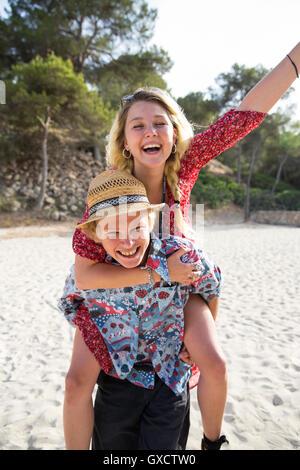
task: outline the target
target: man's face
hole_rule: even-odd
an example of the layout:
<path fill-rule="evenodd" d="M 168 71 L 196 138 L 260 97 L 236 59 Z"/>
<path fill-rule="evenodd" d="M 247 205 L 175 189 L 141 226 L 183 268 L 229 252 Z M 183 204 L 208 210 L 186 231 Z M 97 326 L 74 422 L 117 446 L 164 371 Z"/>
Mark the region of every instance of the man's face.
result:
<path fill-rule="evenodd" d="M 144 263 L 147 253 L 146 253 L 150 240 L 150 232 L 149 217 L 147 211 L 139 212 L 133 215 L 127 214 L 112 216 L 99 221 L 97 225 L 96 234 L 106 252 L 119 263 L 126 268 L 131 268 L 136 267 Z"/>

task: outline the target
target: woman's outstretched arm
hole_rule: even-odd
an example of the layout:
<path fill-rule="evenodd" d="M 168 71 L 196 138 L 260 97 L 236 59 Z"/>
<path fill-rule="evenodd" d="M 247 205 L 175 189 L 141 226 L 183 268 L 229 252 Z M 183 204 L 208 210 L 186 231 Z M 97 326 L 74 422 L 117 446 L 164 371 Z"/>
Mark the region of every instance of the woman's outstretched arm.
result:
<path fill-rule="evenodd" d="M 300 41 L 288 54 L 277 66 L 273 69 L 253 88 L 250 91 L 243 100 L 237 110 L 244 111 L 256 111 L 266 113 L 268 113 L 271 109 L 281 97 L 289 88 L 297 77 L 295 68 L 289 57 L 291 58 L 299 72 L 300 70 Z"/>

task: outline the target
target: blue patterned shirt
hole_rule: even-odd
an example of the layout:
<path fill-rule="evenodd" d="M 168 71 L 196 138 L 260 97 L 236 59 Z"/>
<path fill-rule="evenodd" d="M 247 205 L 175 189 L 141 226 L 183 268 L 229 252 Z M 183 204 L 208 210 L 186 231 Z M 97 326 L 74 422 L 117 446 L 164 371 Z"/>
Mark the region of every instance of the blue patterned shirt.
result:
<path fill-rule="evenodd" d="M 94 328 L 103 341 L 111 362 L 109 374 L 115 377 L 128 380 L 136 385 L 147 388 L 154 388 L 155 373 L 177 394 L 181 394 L 191 374 L 191 367 L 182 361 L 179 357 L 184 331 L 184 315 L 183 310 L 191 293 L 199 293 L 207 302 L 219 296 L 221 285 L 221 274 L 219 268 L 210 261 L 204 252 L 187 239 L 171 236 L 166 239 L 152 238 L 146 265 L 155 270 L 161 277 L 161 282 L 154 285 L 150 283 L 121 288 L 99 289 L 78 291 L 75 285 L 73 270 L 67 279 L 63 296 L 59 302 L 59 307 L 65 314 L 68 321 L 79 326 L 86 344 L 101 364 L 101 355 L 98 350 L 98 341 L 92 338 Z M 190 251 L 181 257 L 181 261 L 196 263 L 202 275 L 197 281 L 189 285 L 170 282 L 167 262 L 167 258 L 181 247 L 189 247 Z M 87 314 L 80 318 L 80 304 L 85 304 Z M 112 264 L 119 264 L 107 254 L 105 262 Z"/>

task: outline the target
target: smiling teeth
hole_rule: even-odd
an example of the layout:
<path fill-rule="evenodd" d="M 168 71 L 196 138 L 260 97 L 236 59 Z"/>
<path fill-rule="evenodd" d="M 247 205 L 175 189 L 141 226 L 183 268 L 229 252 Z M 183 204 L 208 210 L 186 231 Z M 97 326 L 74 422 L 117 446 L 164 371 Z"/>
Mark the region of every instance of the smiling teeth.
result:
<path fill-rule="evenodd" d="M 119 250 L 123 257 L 124 256 L 130 256 L 136 253 L 137 249 L 137 247 L 135 250 L 128 252 L 124 252 L 120 250 Z"/>
<path fill-rule="evenodd" d="M 149 149 L 160 148 L 160 146 L 158 145 L 147 145 L 143 147 L 144 150 Z"/>

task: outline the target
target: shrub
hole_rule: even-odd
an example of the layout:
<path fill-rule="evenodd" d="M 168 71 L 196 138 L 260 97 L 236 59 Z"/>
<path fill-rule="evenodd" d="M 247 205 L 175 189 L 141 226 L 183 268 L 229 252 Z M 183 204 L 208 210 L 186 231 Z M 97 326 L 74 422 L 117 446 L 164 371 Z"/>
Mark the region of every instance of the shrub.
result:
<path fill-rule="evenodd" d="M 277 206 L 271 191 L 267 190 L 263 190 L 259 188 L 254 188 L 250 189 L 250 211 L 267 210 L 274 210 L 279 208 Z"/>
<path fill-rule="evenodd" d="M 0 212 L 12 212 L 16 211 L 20 209 L 22 205 L 18 197 L 6 197 L 1 194 L 0 195 Z"/>
<path fill-rule="evenodd" d="M 265 210 L 293 210 L 295 211 L 300 210 L 300 191 L 294 190 L 285 190 L 275 194 L 275 196 L 272 195 L 271 191 L 266 190 L 262 190 L 258 188 L 252 188 L 250 194 L 250 211 Z"/>
<path fill-rule="evenodd" d="M 246 191 L 245 186 L 240 185 L 227 176 L 214 176 L 205 172 L 201 172 L 192 191 L 192 196 L 196 203 L 200 203 L 204 204 L 209 208 L 214 209 L 229 203 L 233 203 L 241 207 L 244 207 Z M 265 210 L 300 210 L 300 191 L 291 188 L 288 184 L 281 182 L 277 185 L 275 196 L 272 195 L 271 191 L 274 182 L 274 178 L 256 173 L 255 177 L 252 181 L 252 187 L 250 190 L 250 211 Z"/>
<path fill-rule="evenodd" d="M 238 205 L 238 206 L 242 207 L 244 206 L 246 191 L 244 187 L 237 183 L 231 180 L 230 181 L 228 184 L 228 189 L 232 192 L 233 196 L 233 200 L 234 204 Z"/>
<path fill-rule="evenodd" d="M 217 177 L 201 171 L 192 191 L 192 195 L 196 202 L 206 204 L 208 208 L 216 208 L 229 203 L 233 203 L 243 207 L 245 196 L 245 189 L 230 178 L 226 176 L 221 176 Z"/>
<path fill-rule="evenodd" d="M 200 173 L 198 178 L 192 191 L 192 195 L 198 204 L 199 203 L 206 204 L 208 208 L 216 208 L 228 203 L 233 202 L 234 198 L 233 194 L 224 180 L 206 173 Z"/>
<path fill-rule="evenodd" d="M 253 173 L 252 177 L 251 178 L 251 186 L 254 188 L 258 188 L 264 190 L 272 190 L 275 180 L 275 178 L 271 176 L 260 173 Z M 293 189 L 290 185 L 282 181 L 279 181 L 276 187 L 276 192 L 280 192 L 289 189 Z M 246 180 L 248 175 L 243 175 L 245 180 Z"/>
<path fill-rule="evenodd" d="M 296 210 L 294 211 L 300 210 L 300 191 L 298 190 L 286 190 L 274 195 L 275 196 L 275 200 L 278 207 L 279 208 L 285 210 Z"/>

